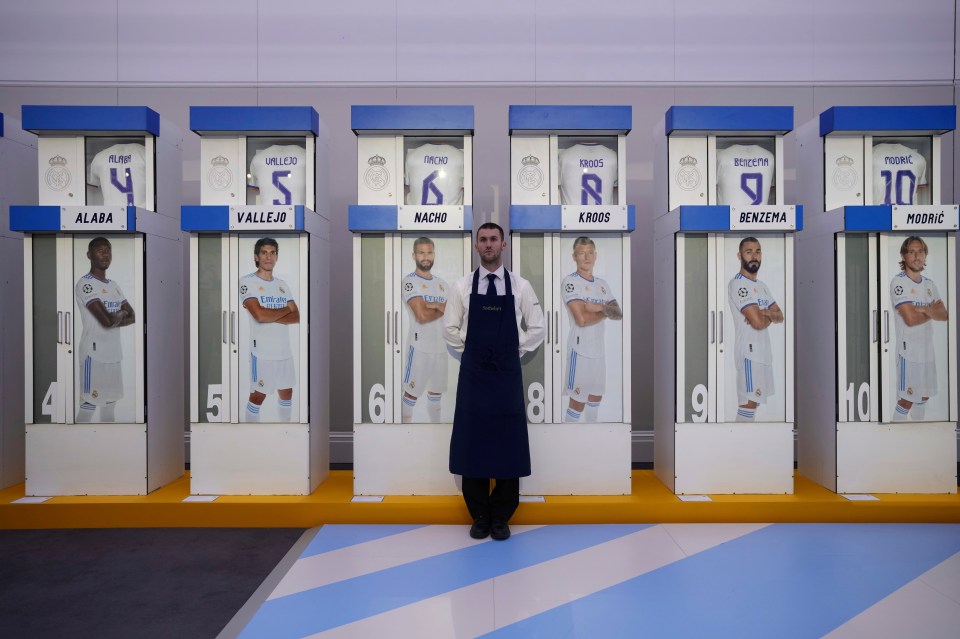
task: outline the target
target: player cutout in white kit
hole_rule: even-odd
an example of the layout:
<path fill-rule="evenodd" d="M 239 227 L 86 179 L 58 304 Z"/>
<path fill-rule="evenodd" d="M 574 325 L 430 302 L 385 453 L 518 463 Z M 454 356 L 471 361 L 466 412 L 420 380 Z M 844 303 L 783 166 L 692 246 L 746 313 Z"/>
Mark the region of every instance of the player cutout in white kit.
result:
<path fill-rule="evenodd" d="M 413 272 L 404 277 L 402 284 L 402 295 L 408 314 L 402 388 L 403 392 L 401 412 L 402 423 L 413 422 L 413 412 L 419 398 L 426 391 L 429 421 L 436 423 L 441 421 L 441 400 L 447 386 L 448 355 L 443 335 L 444 327 L 443 319 L 450 287 L 446 281 L 431 273 L 435 260 L 435 244 L 430 238 L 420 237 L 414 243 L 412 256 L 416 266 Z"/>
<path fill-rule="evenodd" d="M 561 205 L 615 205 L 614 190 L 618 182 L 618 163 L 617 152 L 599 143 L 581 143 L 559 151 L 559 180 Z"/>
<path fill-rule="evenodd" d="M 407 151 L 405 159 L 404 180 L 409 189 L 405 197 L 405 205 L 461 205 L 463 201 L 464 177 L 464 152 L 448 144 L 428 143 Z"/>
<path fill-rule="evenodd" d="M 145 206 L 145 148 L 143 144 L 128 143 L 113 145 L 97 153 L 92 160 L 88 170 L 87 184 L 101 189 L 104 206 Z"/>
<path fill-rule="evenodd" d="M 300 322 L 300 314 L 291 289 L 285 281 L 274 276 L 274 272 L 278 259 L 278 243 L 273 238 L 262 238 L 255 243 L 254 257 L 258 270 L 240 278 L 239 285 L 240 302 L 250 315 L 250 393 L 246 409 L 245 421 L 252 422 L 260 421 L 260 409 L 267 395 L 276 391 L 278 398 L 278 422 L 288 422 L 292 420 L 293 388 L 296 382 L 296 374 L 289 336 L 289 326 Z"/>
<path fill-rule="evenodd" d="M 595 243 L 588 237 L 582 236 L 575 239 L 573 246 L 573 258 L 578 270 L 562 279 L 561 294 L 567 309 L 571 328 L 567 339 L 564 378 L 564 394 L 570 398 L 563 418 L 564 422 L 596 422 L 605 387 L 606 370 L 605 349 L 605 320 L 622 320 L 623 314 L 613 291 L 606 281 L 594 275 L 593 271 L 597 258 Z"/>
<path fill-rule="evenodd" d="M 908 205 L 917 204 L 918 189 L 926 186 L 926 160 L 919 152 L 902 144 L 896 143 L 882 143 L 873 147 L 873 204 L 898 205 Z"/>
<path fill-rule="evenodd" d="M 775 162 L 773 153 L 757 145 L 735 144 L 717 151 L 717 204 L 739 206 L 760 205 L 768 203 L 768 199 L 775 173 Z"/>
<path fill-rule="evenodd" d="M 755 237 L 747 237 L 740 241 L 737 256 L 742 268 L 728 283 L 728 298 L 735 327 L 735 352 L 737 375 L 738 412 L 735 422 L 754 422 L 757 407 L 775 394 L 772 366 L 772 349 L 768 326 L 784 323 L 784 315 L 766 284 L 756 278 L 762 262 L 762 252 L 760 242 Z"/>
<path fill-rule="evenodd" d="M 938 381 L 935 361 L 936 355 L 933 340 L 933 321 L 948 321 L 948 311 L 934 282 L 921 274 L 925 268 L 928 251 L 925 241 L 916 235 L 905 239 L 900 250 L 900 264 L 901 272 L 894 276 L 890 284 L 891 303 L 896 311 L 895 317 L 897 346 L 896 353 L 897 393 L 898 400 L 893 413 L 893 421 L 924 420 L 927 401 L 938 393 Z"/>
<path fill-rule="evenodd" d="M 89 242 L 87 256 L 90 261 L 90 271 L 78 279 L 75 288 L 75 299 L 79 309 L 83 327 L 77 358 L 81 373 L 80 394 L 80 404 L 76 416 L 76 423 L 92 422 L 95 412 L 99 409 L 99 422 L 114 422 L 116 402 L 123 398 L 122 353 L 120 328 L 135 323 L 135 313 L 117 283 L 107 278 L 106 272 L 112 262 L 112 245 L 105 237 L 97 237 Z"/>
<path fill-rule="evenodd" d="M 250 164 L 250 176 L 247 183 L 250 188 L 259 189 L 257 205 L 304 205 L 306 196 L 306 155 L 303 147 L 296 145 L 273 145 L 255 153 Z"/>

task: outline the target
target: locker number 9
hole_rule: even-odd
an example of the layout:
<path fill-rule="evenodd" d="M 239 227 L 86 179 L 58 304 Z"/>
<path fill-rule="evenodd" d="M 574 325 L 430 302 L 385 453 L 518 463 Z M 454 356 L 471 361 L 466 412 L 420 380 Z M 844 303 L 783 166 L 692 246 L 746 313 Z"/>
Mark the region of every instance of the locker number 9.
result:
<path fill-rule="evenodd" d="M 698 384 L 693 389 L 691 397 L 691 403 L 693 411 L 693 422 L 700 423 L 707 421 L 707 406 L 709 394 L 706 386 L 702 384 Z"/>

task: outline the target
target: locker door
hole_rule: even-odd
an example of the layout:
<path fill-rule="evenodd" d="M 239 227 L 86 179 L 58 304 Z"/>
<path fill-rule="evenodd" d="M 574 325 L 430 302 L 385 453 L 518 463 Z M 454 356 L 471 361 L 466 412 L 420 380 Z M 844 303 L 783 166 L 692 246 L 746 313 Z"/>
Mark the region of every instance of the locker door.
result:
<path fill-rule="evenodd" d="M 556 235 L 554 242 L 554 306 L 559 317 L 560 359 L 554 362 L 556 370 L 561 373 L 559 414 L 565 422 L 580 413 L 579 422 L 623 422 L 624 391 L 623 364 L 625 338 L 621 301 L 624 288 L 624 264 L 623 243 L 620 235 L 597 233 L 589 235 L 565 233 Z"/>
<path fill-rule="evenodd" d="M 231 373 L 236 391 L 234 421 L 274 423 L 300 422 L 304 406 L 303 387 L 306 344 L 302 337 L 307 322 L 306 306 L 300 307 L 307 297 L 301 297 L 307 286 L 300 235 L 271 234 L 267 236 L 248 234 L 231 236 L 231 285 L 236 292 L 230 303 L 231 313 L 235 318 L 235 341 Z M 258 243 L 268 238 L 278 244 L 263 243 L 257 252 Z"/>
<path fill-rule="evenodd" d="M 206 234 L 191 237 L 191 358 L 192 366 L 191 421 L 195 423 L 230 423 L 234 412 L 232 385 L 230 381 L 231 332 L 230 287 L 230 244 L 227 234 Z"/>
<path fill-rule="evenodd" d="M 877 235 L 840 233 L 836 236 L 837 282 L 838 392 L 838 422 L 875 422 L 879 420 L 880 397 L 879 372 L 880 322 L 877 287 Z"/>
<path fill-rule="evenodd" d="M 717 422 L 716 353 L 720 337 L 718 329 L 721 324 L 717 305 L 716 234 L 681 234 L 676 235 L 676 353 L 677 379 L 676 418 L 678 423 Z"/>
<path fill-rule="evenodd" d="M 788 384 L 787 365 L 793 363 L 787 352 L 793 309 L 789 307 L 791 289 L 787 287 L 790 253 L 784 234 L 726 234 L 716 239 L 716 299 L 718 318 L 717 421 L 729 421 L 786 422 L 788 399 L 792 392 Z"/>
<path fill-rule="evenodd" d="M 386 283 L 392 282 L 393 256 L 391 235 L 375 234 L 354 235 L 354 290 L 355 328 L 355 389 L 354 419 L 359 423 L 392 423 L 394 419 L 394 317 L 393 297 L 396 291 Z"/>
<path fill-rule="evenodd" d="M 879 239 L 879 305 L 883 318 L 883 335 L 880 352 L 880 380 L 882 390 L 881 421 L 951 421 L 951 395 L 957 385 L 952 378 L 951 355 L 956 347 L 951 338 L 949 317 L 951 284 L 950 274 L 954 267 L 948 239 L 945 233 L 916 235 L 881 233 Z"/>
<path fill-rule="evenodd" d="M 559 328 L 559 310 L 556 306 L 553 282 L 554 274 L 553 260 L 555 239 L 553 234 L 512 234 L 512 270 L 531 283 L 543 310 L 547 327 L 547 333 L 543 345 L 535 351 L 522 357 L 521 362 L 527 419 L 531 424 L 560 422 L 562 413 L 559 408 L 561 398 L 559 372 L 557 362 L 561 361 L 562 338 Z"/>

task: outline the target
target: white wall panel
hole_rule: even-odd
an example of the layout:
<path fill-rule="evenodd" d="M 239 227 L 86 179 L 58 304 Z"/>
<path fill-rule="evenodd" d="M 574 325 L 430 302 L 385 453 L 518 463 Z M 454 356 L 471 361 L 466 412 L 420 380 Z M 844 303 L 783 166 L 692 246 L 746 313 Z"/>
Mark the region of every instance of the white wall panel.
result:
<path fill-rule="evenodd" d="M 683 82 L 764 82 L 809 81 L 814 77 L 812 46 L 814 31 L 814 16 L 809 4 L 792 0 L 731 0 L 723 2 L 708 0 L 685 0 L 676 4 L 676 80 Z"/>
<path fill-rule="evenodd" d="M 475 3 L 463 3 L 440 0 L 420 0 L 414 3 L 401 3 L 401 10 L 397 17 L 397 80 L 403 82 L 528 82 L 534 80 L 534 3 L 499 0 Z"/>
<path fill-rule="evenodd" d="M 872 81 L 948 81 L 953 79 L 955 8 L 954 0 L 924 0 L 920 2 L 904 2 L 900 0 L 815 0 L 814 78 L 819 81 L 867 82 Z"/>
<path fill-rule="evenodd" d="M 285 2 L 259 2 L 259 82 L 393 82 L 396 78 L 396 3 L 392 0 L 367 0 L 363 2 L 317 2 L 310 0 L 289 0 Z"/>
<path fill-rule="evenodd" d="M 587 2 L 572 0 L 551 1 L 537 4 L 536 29 L 536 81 L 541 82 L 568 82 L 591 83 L 644 81 L 649 82 L 665 82 L 674 80 L 674 10 L 672 1 L 623 2 L 619 0 L 594 0 Z"/>
<path fill-rule="evenodd" d="M 90 82 L 97 81 L 115 81 L 117 77 L 117 0 L 89 0 L 82 2 L 70 2 L 62 0 L 33 0 L 29 2 L 4 2 L 0 11 L 0 81 Z"/>
<path fill-rule="evenodd" d="M 166 0 L 162 2 L 118 2 L 118 80 L 125 82 L 253 82 L 257 79 L 257 0 Z"/>

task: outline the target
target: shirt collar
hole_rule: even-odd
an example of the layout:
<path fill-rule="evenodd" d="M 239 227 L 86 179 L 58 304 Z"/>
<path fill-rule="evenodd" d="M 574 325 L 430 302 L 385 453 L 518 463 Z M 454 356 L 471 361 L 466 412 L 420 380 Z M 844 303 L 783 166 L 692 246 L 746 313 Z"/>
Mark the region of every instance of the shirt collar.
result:
<path fill-rule="evenodd" d="M 488 270 L 482 265 L 479 267 L 480 273 L 481 278 L 485 278 L 488 274 L 493 273 L 499 281 L 504 279 L 504 273 L 505 269 L 502 263 L 499 268 L 492 272 Z"/>

